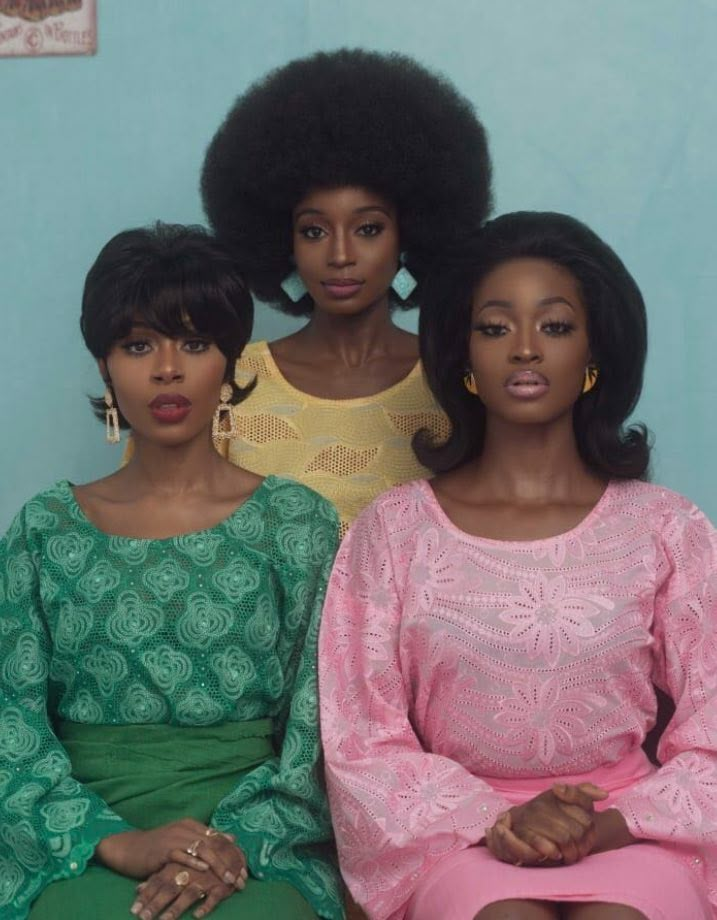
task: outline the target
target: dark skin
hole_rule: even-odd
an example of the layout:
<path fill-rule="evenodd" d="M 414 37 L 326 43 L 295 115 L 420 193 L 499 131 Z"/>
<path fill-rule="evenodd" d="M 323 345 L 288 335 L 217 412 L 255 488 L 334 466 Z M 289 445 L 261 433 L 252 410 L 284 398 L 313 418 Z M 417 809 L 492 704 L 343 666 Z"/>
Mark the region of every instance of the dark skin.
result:
<path fill-rule="evenodd" d="M 138 324 L 126 338 L 116 343 L 99 366 L 103 379 L 111 384 L 118 407 L 132 427 L 135 450 L 130 463 L 110 476 L 75 488 L 75 498 L 90 521 L 106 533 L 128 537 L 161 539 L 214 527 L 248 499 L 263 479 L 222 459 L 212 445 L 211 425 L 221 386 L 228 373 L 227 358 L 211 343 L 188 331 L 185 337 L 171 338 Z M 246 887 L 247 871 L 245 855 L 231 835 L 224 835 L 189 817 L 148 830 L 127 831 L 106 837 L 97 846 L 94 858 L 120 874 L 143 880 L 130 911 L 144 920 L 174 920 L 192 906 L 196 917 L 206 916 L 219 902 Z M 182 419 L 158 418 L 151 405 L 158 396 L 170 401 L 174 398 L 187 400 L 190 407 Z M 175 881 L 178 873 L 187 871 L 187 886 L 179 887 Z"/>
<path fill-rule="evenodd" d="M 298 390 L 320 398 L 343 399 L 371 396 L 394 385 L 408 375 L 418 360 L 418 337 L 396 326 L 391 317 L 388 294 L 391 281 L 399 265 L 399 244 L 397 215 L 391 203 L 381 196 L 360 188 L 343 187 L 335 189 L 317 189 L 308 193 L 293 211 L 293 256 L 298 270 L 315 304 L 309 322 L 297 332 L 270 344 L 270 350 L 282 374 Z"/>
<path fill-rule="evenodd" d="M 608 484 L 588 469 L 579 457 L 572 424 L 573 405 L 581 396 L 585 369 L 591 362 L 586 309 L 577 280 L 565 269 L 541 259 L 515 259 L 500 264 L 485 276 L 474 292 L 469 344 L 470 366 L 486 411 L 486 442 L 481 456 L 458 469 L 435 477 L 432 484 L 437 500 L 452 523 L 469 534 L 497 540 L 516 541 L 549 538 L 572 530 L 592 511 Z M 596 851 L 620 848 L 635 841 L 618 809 L 595 810 L 595 804 L 607 794 L 589 783 L 579 785 L 557 784 L 525 803 L 511 808 L 486 833 L 485 843 L 496 858 L 515 864 L 546 867 L 573 863 Z M 514 901 L 492 905 L 478 914 L 479 920 L 536 920 L 562 916 L 573 920 L 613 920 L 617 917 L 642 917 L 640 913 L 619 905 L 560 905 Z"/>

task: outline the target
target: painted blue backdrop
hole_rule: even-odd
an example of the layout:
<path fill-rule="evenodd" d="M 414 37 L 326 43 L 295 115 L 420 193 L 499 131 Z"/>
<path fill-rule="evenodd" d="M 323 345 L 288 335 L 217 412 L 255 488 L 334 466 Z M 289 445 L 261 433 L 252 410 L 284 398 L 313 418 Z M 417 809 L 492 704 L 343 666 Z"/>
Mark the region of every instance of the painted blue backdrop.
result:
<path fill-rule="evenodd" d="M 82 347 L 77 325 L 83 276 L 102 243 L 117 230 L 155 220 L 202 221 L 197 181 L 205 147 L 236 95 L 268 69 L 311 51 L 346 45 L 405 51 L 447 74 L 474 101 L 489 131 L 495 166 L 496 212 L 525 208 L 565 210 L 588 222 L 616 248 L 643 287 L 650 313 L 651 343 L 645 391 L 637 414 L 656 432 L 655 480 L 686 493 L 717 519 L 715 400 L 717 236 L 713 231 L 716 188 L 717 99 L 717 0 L 500 0 L 240 0 L 99 0 L 99 53 L 93 58 L 0 59 L 0 417 L 3 437 L 0 458 L 0 530 L 24 500 L 57 477 L 83 481 L 111 471 L 121 452 L 104 445 L 102 427 L 92 419 L 84 394 L 101 390 L 94 367 Z M 260 309 L 255 335 L 275 336 L 291 327 L 286 317 Z"/>

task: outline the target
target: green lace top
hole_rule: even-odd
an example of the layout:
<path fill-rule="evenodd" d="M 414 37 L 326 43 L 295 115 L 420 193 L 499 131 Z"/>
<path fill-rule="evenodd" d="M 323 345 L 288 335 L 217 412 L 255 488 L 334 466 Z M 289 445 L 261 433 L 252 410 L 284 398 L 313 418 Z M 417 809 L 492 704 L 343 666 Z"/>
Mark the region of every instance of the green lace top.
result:
<path fill-rule="evenodd" d="M 82 873 L 100 839 L 129 827 L 95 794 L 71 777 L 69 758 L 51 728 L 54 718 L 92 725 L 156 723 L 193 726 L 270 717 L 275 723 L 277 755 L 243 776 L 216 809 L 211 823 L 238 836 L 253 874 L 291 882 L 324 918 L 342 917 L 338 875 L 315 845 L 331 839 L 330 817 L 321 781 L 315 658 L 321 602 L 337 543 L 337 518 L 331 504 L 306 487 L 270 475 L 241 507 L 213 528 L 158 541 L 112 536 L 97 529 L 84 515 L 65 480 L 27 502 L 0 545 L 0 916 L 9 920 L 25 918 L 34 899 L 50 882 Z"/>

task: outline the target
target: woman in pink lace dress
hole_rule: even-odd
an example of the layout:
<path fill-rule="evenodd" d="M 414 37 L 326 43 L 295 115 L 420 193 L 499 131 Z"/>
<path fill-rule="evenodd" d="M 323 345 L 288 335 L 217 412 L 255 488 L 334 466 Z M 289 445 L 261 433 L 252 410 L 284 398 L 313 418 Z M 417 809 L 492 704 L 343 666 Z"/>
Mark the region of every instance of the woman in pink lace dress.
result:
<path fill-rule="evenodd" d="M 398 486 L 375 501 L 352 526 L 337 557 L 323 615 L 320 658 L 322 725 L 328 783 L 344 878 L 372 920 L 636 920 L 702 920 L 717 917 L 717 564 L 716 532 L 699 509 L 674 492 L 645 482 L 650 452 L 644 428 L 624 425 L 639 396 L 646 348 L 645 308 L 638 287 L 615 254 L 586 227 L 563 215 L 520 213 L 496 219 L 445 266 L 421 316 L 422 351 L 431 386 L 454 426 L 445 445 L 417 444 L 418 456 L 438 473 L 434 479 Z M 658 747 L 659 769 L 649 762 L 640 747 L 656 716 L 655 684 L 669 693 L 677 707 Z"/>

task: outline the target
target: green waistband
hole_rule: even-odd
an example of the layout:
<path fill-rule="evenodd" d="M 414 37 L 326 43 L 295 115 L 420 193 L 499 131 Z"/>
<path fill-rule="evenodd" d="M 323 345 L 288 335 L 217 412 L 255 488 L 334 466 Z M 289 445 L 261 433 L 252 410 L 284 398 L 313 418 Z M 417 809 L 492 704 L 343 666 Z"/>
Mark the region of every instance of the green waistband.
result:
<path fill-rule="evenodd" d="M 243 774 L 257 767 L 274 755 L 271 737 L 273 727 L 271 718 L 201 727 L 161 725 L 91 725 L 62 721 L 56 727 L 56 733 L 71 759 L 73 776 L 96 792 L 126 820 L 138 827 L 151 827 L 187 815 L 206 822 L 218 801 L 231 790 Z"/>

